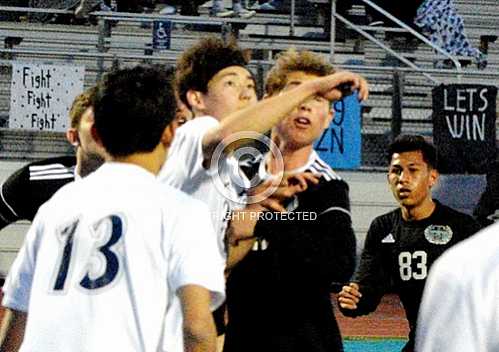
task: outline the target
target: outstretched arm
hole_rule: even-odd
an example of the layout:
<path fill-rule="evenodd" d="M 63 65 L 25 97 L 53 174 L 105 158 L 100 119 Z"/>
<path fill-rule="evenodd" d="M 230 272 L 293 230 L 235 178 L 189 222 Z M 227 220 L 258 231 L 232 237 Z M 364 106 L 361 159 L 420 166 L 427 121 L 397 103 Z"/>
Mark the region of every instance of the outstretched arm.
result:
<path fill-rule="evenodd" d="M 209 162 L 216 147 L 226 138 L 236 133 L 243 131 L 252 131 L 263 134 L 279 123 L 283 119 L 296 107 L 311 96 L 320 95 L 331 101 L 340 100 L 343 94 L 341 86 L 345 84 L 351 86 L 350 90 L 358 90 L 360 99 L 363 100 L 367 99 L 368 93 L 368 86 L 366 80 L 359 75 L 348 71 L 342 71 L 306 82 L 287 92 L 265 99 L 254 105 L 245 109 L 236 112 L 221 121 L 220 125 L 210 131 L 204 135 L 202 143 L 205 162 Z M 227 152 L 236 148 L 245 141 L 241 141 L 241 143 L 232 143 L 224 148 Z"/>

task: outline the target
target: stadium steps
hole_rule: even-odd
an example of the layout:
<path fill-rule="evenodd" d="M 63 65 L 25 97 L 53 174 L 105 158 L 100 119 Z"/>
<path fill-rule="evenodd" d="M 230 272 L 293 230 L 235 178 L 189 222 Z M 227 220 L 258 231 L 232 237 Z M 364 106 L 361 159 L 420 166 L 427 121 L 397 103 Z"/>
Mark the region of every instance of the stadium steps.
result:
<path fill-rule="evenodd" d="M 40 131 L 29 131 L 15 130 L 0 128 L 0 160 L 12 159 L 16 160 L 25 159 L 29 160 L 34 159 L 39 159 L 62 155 L 70 155 L 74 154 L 73 147 L 67 141 L 64 133 Z"/>

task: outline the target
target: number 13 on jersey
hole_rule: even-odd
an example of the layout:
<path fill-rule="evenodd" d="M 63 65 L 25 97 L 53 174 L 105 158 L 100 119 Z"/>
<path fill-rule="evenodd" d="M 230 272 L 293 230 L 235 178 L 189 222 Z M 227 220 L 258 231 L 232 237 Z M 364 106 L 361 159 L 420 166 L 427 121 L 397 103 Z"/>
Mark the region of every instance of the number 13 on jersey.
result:
<path fill-rule="evenodd" d="M 412 253 L 407 251 L 405 251 L 400 253 L 398 258 L 400 277 L 403 281 L 407 281 L 411 279 L 420 280 L 424 280 L 427 276 L 427 253 L 424 251 L 416 251 Z M 416 266 L 413 270 L 413 263 Z"/>
<path fill-rule="evenodd" d="M 122 258 L 117 249 L 120 244 L 124 231 L 123 221 L 121 217 L 117 215 L 111 215 L 93 224 L 91 231 L 95 236 L 95 244 L 86 266 L 87 270 L 79 280 L 79 287 L 89 290 L 94 290 L 102 288 L 111 284 L 119 276 L 122 265 Z M 71 274 L 73 263 L 77 248 L 75 244 L 75 234 L 80 223 L 77 219 L 69 225 L 63 228 L 58 234 L 58 238 L 61 244 L 61 248 L 52 287 L 53 293 L 64 293 L 66 289 L 66 283 Z"/>

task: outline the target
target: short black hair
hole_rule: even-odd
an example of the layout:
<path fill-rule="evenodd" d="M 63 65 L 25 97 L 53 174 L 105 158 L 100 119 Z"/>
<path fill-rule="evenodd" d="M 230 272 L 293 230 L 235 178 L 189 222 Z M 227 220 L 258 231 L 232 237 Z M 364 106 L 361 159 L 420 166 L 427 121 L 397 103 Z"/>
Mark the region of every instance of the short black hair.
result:
<path fill-rule="evenodd" d="M 437 157 L 437 151 L 434 145 L 430 142 L 420 135 L 416 135 L 404 134 L 405 135 L 400 135 L 389 145 L 388 152 L 388 158 L 390 164 L 393 154 L 398 153 L 414 151 L 421 151 L 423 159 L 432 169 L 437 169 L 438 158 Z"/>
<path fill-rule="evenodd" d="M 175 95 L 171 81 L 172 74 L 165 67 L 155 66 L 137 66 L 133 68 L 120 69 L 108 73 L 98 85 L 93 104 L 95 119 L 95 126 L 104 147 L 111 156 L 125 156 L 140 152 L 150 152 L 157 146 L 166 127 L 174 119 L 176 107 Z"/>
<path fill-rule="evenodd" d="M 189 89 L 206 93 L 209 81 L 220 71 L 225 68 L 232 66 L 240 66 L 246 68 L 248 60 L 244 51 L 236 45 L 235 39 L 225 42 L 219 37 L 209 36 L 200 40 L 181 55 L 177 61 L 177 76 L 176 78 L 177 88 L 180 100 L 190 108 L 186 96 Z"/>

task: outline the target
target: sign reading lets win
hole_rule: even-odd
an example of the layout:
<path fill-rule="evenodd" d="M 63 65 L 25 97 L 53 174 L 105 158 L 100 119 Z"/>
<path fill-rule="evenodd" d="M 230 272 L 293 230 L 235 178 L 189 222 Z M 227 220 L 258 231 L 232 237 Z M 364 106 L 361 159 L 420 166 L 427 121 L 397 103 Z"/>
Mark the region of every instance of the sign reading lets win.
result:
<path fill-rule="evenodd" d="M 433 89 L 433 131 L 434 141 L 439 151 L 439 167 L 441 173 L 450 174 L 463 174 L 467 173 L 478 174 L 486 172 L 489 164 L 495 160 L 496 154 L 496 102 L 497 88 L 493 86 L 466 84 L 455 84 L 451 85 L 441 85 Z"/>
<path fill-rule="evenodd" d="M 69 111 L 75 97 L 83 91 L 83 85 L 85 69 L 81 66 L 70 66 L 42 65 L 27 63 L 13 63 L 12 68 L 11 95 L 9 123 L 9 128 L 16 129 L 32 130 L 55 131 L 63 132 L 67 129 L 69 121 Z"/>

